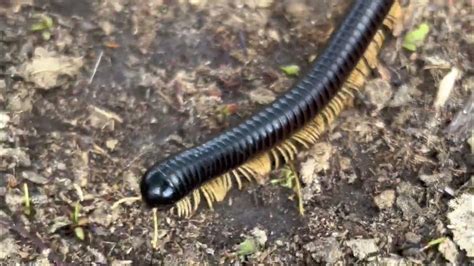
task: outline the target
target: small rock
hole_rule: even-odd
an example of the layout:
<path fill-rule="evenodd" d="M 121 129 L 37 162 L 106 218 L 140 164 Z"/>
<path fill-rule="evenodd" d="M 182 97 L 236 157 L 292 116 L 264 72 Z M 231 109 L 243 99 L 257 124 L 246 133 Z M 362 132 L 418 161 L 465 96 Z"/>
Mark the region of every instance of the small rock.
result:
<path fill-rule="evenodd" d="M 89 221 L 92 223 L 99 224 L 107 228 L 115 221 L 119 219 L 120 213 L 120 212 L 119 208 L 115 209 L 111 209 L 110 205 L 103 202 L 101 202 L 96 204 L 98 207 L 91 213 L 89 217 Z"/>
<path fill-rule="evenodd" d="M 390 83 L 383 79 L 379 78 L 368 82 L 365 90 L 365 97 L 367 101 L 366 103 L 371 106 L 374 106 L 375 108 L 374 112 L 376 113 L 383 109 L 387 104 L 387 103 L 391 98 L 393 94 L 392 87 L 391 89 Z"/>
<path fill-rule="evenodd" d="M 378 252 L 380 250 L 379 249 L 376 243 L 375 239 L 355 239 L 347 241 L 347 245 L 352 251 L 355 257 L 359 259 L 364 259 L 368 256 Z"/>
<path fill-rule="evenodd" d="M 304 249 L 311 253 L 311 255 L 317 262 L 324 261 L 330 264 L 334 264 L 334 263 L 338 262 L 343 255 L 339 244 L 336 238 L 332 237 L 322 238 L 312 242 L 308 243 L 303 246 Z"/>
<path fill-rule="evenodd" d="M 207 2 L 207 0 L 188 0 L 189 4 L 197 7 L 203 7 Z"/>
<path fill-rule="evenodd" d="M 23 178 L 28 180 L 34 183 L 43 185 L 47 183 L 48 183 L 49 180 L 37 173 L 32 171 L 23 171 L 21 175 Z"/>
<path fill-rule="evenodd" d="M 26 152 L 19 148 L 5 148 L 1 146 L 0 147 L 0 158 L 4 158 L 8 159 L 13 160 L 20 166 L 30 167 L 31 163 L 30 158 Z"/>
<path fill-rule="evenodd" d="M 259 88 L 250 92 L 249 96 L 251 100 L 252 101 L 259 104 L 267 104 L 272 102 L 275 100 L 276 96 L 274 92 L 270 90 L 263 88 Z"/>
<path fill-rule="evenodd" d="M 10 118 L 7 113 L 3 112 L 0 112 L 0 129 L 6 128 L 7 125 L 10 120 Z"/>
<path fill-rule="evenodd" d="M 419 205 L 414 199 L 409 196 L 402 194 L 397 197 L 396 204 L 398 208 L 402 211 L 405 218 L 410 219 L 417 216 L 422 212 L 422 209 Z"/>
<path fill-rule="evenodd" d="M 315 144 L 308 152 L 309 155 L 313 157 L 316 161 L 315 162 L 315 172 L 318 172 L 328 170 L 330 167 L 329 161 L 331 158 L 334 150 L 331 144 L 326 142 L 322 142 Z"/>
<path fill-rule="evenodd" d="M 111 262 L 111 266 L 126 266 L 133 265 L 133 261 L 129 260 L 114 260 Z"/>
<path fill-rule="evenodd" d="M 252 230 L 252 234 L 255 238 L 259 245 L 263 247 L 267 241 L 267 235 L 265 231 L 260 229 L 256 227 Z"/>
<path fill-rule="evenodd" d="M 58 163 L 56 167 L 57 169 L 58 170 L 59 170 L 63 171 L 67 169 L 66 165 L 64 163 L 60 162 L 61 163 Z"/>
<path fill-rule="evenodd" d="M 9 139 L 8 133 L 4 131 L 1 131 L 0 129 L 0 143 L 3 142 L 7 142 Z"/>
<path fill-rule="evenodd" d="M 378 208 L 381 209 L 388 209 L 392 207 L 395 201 L 395 191 L 393 190 L 385 190 L 380 194 L 374 197 L 374 201 Z"/>
<path fill-rule="evenodd" d="M 23 209 L 24 200 L 24 196 L 19 194 L 20 193 L 15 193 L 15 190 L 13 190 L 11 191 L 5 195 L 5 202 L 7 205 L 9 210 L 13 212 L 18 211 Z"/>
<path fill-rule="evenodd" d="M 449 212 L 447 216 L 450 222 L 448 227 L 453 233 L 453 239 L 460 248 L 465 250 L 468 257 L 474 257 L 474 213 L 473 209 L 474 203 L 474 195 L 467 193 L 465 193 L 450 201 L 449 205 L 453 210 Z"/>
<path fill-rule="evenodd" d="M 7 109 L 14 113 L 28 112 L 32 110 L 33 103 L 33 99 L 32 94 L 34 94 L 30 92 L 25 89 L 18 89 L 13 93 L 8 95 L 7 100 Z"/>
<path fill-rule="evenodd" d="M 304 0 L 293 0 L 291 1 L 284 1 L 286 2 L 285 11 L 290 15 L 296 18 L 300 18 L 307 17 L 307 16 L 309 12 L 309 8 L 306 4 Z"/>
<path fill-rule="evenodd" d="M 139 180 L 138 175 L 134 173 L 131 171 L 126 171 L 124 174 L 124 180 L 126 183 L 128 188 L 132 189 L 134 191 L 138 192 L 140 191 L 139 184 Z"/>
<path fill-rule="evenodd" d="M 103 21 L 99 22 L 99 25 L 106 35 L 110 35 L 115 29 L 114 25 L 108 21 Z"/>
<path fill-rule="evenodd" d="M 458 260 L 459 256 L 459 252 L 456 245 L 455 244 L 452 240 L 448 238 L 440 244 L 439 243 L 438 250 L 443 255 L 445 259 L 454 264 L 456 264 Z"/>
<path fill-rule="evenodd" d="M 406 85 L 402 85 L 398 90 L 393 97 L 393 98 L 388 105 L 388 106 L 393 107 L 398 107 L 406 105 L 413 101 L 415 96 L 418 96 L 422 94 L 413 86 Z"/>
<path fill-rule="evenodd" d="M 115 150 L 116 147 L 118 143 L 118 140 L 116 139 L 108 139 L 106 142 L 106 147 L 110 150 L 112 151 Z"/>
<path fill-rule="evenodd" d="M 421 236 L 412 232 L 407 232 L 405 235 L 405 237 L 406 241 L 414 244 L 418 244 L 421 240 Z"/>
<path fill-rule="evenodd" d="M 300 168 L 300 172 L 301 178 L 304 184 L 307 185 L 311 184 L 312 183 L 317 172 L 316 169 L 316 161 L 315 159 L 310 157 L 305 161 L 301 163 Z"/>
<path fill-rule="evenodd" d="M 407 182 L 401 182 L 397 187 L 397 189 L 396 190 L 399 195 L 404 194 L 408 196 L 415 197 L 419 195 L 422 191 L 422 189 L 418 187 L 412 185 L 411 183 Z"/>
<path fill-rule="evenodd" d="M 410 265 L 407 260 L 401 257 L 396 256 L 390 257 L 383 257 L 377 256 L 374 261 L 368 264 L 368 265 L 373 266 L 383 265 L 386 266 L 406 266 Z"/>
<path fill-rule="evenodd" d="M 440 176 L 436 174 L 432 174 L 434 175 L 420 175 L 419 178 L 422 181 L 427 185 L 430 186 L 434 184 L 439 180 Z"/>
<path fill-rule="evenodd" d="M 13 238 L 8 235 L 6 236 L 8 237 L 2 237 L 2 239 L 0 242 L 0 260 L 4 260 L 13 256 L 17 254 L 19 250 L 19 246 L 18 246 Z"/>

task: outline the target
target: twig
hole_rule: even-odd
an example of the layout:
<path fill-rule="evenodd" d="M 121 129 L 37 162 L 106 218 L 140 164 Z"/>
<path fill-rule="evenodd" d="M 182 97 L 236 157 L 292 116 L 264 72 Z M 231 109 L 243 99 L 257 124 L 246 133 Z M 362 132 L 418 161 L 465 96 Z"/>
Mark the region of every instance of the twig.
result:
<path fill-rule="evenodd" d="M 94 78 L 100 63 L 103 55 L 103 51 L 101 51 L 97 60 L 96 64 L 95 64 L 93 72 L 89 80 L 89 85 L 93 83 L 92 82 Z"/>
<path fill-rule="evenodd" d="M 126 202 L 130 203 L 141 200 L 141 198 L 140 196 L 137 196 L 133 197 L 129 197 L 123 198 L 117 201 L 113 204 L 111 208 L 114 209 L 115 209 L 121 204 Z"/>
<path fill-rule="evenodd" d="M 152 246 L 153 249 L 156 250 L 158 243 L 158 226 L 157 209 L 155 208 L 153 208 L 153 222 L 154 228 L 152 240 L 151 242 Z"/>
<path fill-rule="evenodd" d="M 31 201 L 29 195 L 28 183 L 24 183 L 23 190 L 24 188 L 24 195 L 25 213 L 28 216 L 32 215 L 31 214 Z"/>

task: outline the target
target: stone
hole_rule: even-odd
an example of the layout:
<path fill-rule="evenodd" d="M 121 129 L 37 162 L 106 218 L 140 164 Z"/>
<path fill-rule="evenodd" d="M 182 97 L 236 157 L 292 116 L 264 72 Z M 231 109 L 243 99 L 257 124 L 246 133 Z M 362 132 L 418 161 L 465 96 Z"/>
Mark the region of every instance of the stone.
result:
<path fill-rule="evenodd" d="M 414 199 L 409 196 L 405 195 L 399 195 L 397 198 L 396 203 L 397 207 L 402 211 L 405 218 L 409 219 L 413 218 L 417 216 L 422 212 L 422 208 L 419 205 Z"/>
<path fill-rule="evenodd" d="M 458 260 L 459 256 L 459 252 L 457 247 L 455 243 L 450 239 L 449 238 L 444 241 L 438 246 L 438 250 L 443 256 L 446 260 L 454 264 L 456 264 Z"/>
<path fill-rule="evenodd" d="M 395 196 L 396 198 L 395 191 L 393 190 L 386 190 L 374 197 L 374 201 L 378 208 L 382 210 L 383 209 L 388 209 L 392 207 L 395 201 Z"/>
<path fill-rule="evenodd" d="M 23 171 L 21 175 L 23 178 L 28 180 L 36 184 L 41 184 L 43 185 L 48 183 L 49 181 L 48 179 L 37 173 L 33 171 Z"/>
<path fill-rule="evenodd" d="M 354 239 L 347 241 L 346 245 L 351 249 L 355 257 L 359 259 L 364 259 L 368 256 L 372 254 L 376 253 L 380 250 L 379 249 L 376 243 L 375 239 Z"/>
<path fill-rule="evenodd" d="M 317 261 L 324 261 L 330 264 L 333 264 L 339 261 L 343 255 L 343 253 L 337 240 L 335 237 L 328 237 L 326 238 L 321 238 L 312 242 L 307 243 L 302 247 L 306 250 L 311 253 L 311 256 Z"/>

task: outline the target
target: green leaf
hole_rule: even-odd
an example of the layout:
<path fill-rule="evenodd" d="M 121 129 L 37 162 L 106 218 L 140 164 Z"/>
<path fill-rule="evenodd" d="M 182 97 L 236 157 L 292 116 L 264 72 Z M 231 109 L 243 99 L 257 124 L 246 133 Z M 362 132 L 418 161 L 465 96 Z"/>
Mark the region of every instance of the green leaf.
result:
<path fill-rule="evenodd" d="M 24 183 L 23 190 L 24 188 L 24 201 L 25 207 L 24 211 L 25 215 L 30 216 L 32 214 L 31 201 L 30 197 L 29 196 L 29 192 L 27 183 Z"/>
<path fill-rule="evenodd" d="M 46 15 L 40 15 L 35 17 L 39 18 L 38 21 L 39 22 L 34 23 L 30 28 L 31 31 L 43 31 L 52 29 L 53 25 L 53 19 L 50 17 Z"/>
<path fill-rule="evenodd" d="M 46 41 L 50 39 L 51 37 L 51 32 L 49 31 L 43 31 L 41 34 L 44 40 L 46 40 Z"/>
<path fill-rule="evenodd" d="M 75 224 L 77 224 L 79 220 L 80 205 L 79 202 L 77 202 L 74 208 L 74 211 L 71 216 L 72 222 Z"/>
<path fill-rule="evenodd" d="M 298 76 L 300 71 L 300 67 L 297 65 L 286 65 L 288 66 L 283 66 L 279 68 L 286 74 L 290 76 Z"/>
<path fill-rule="evenodd" d="M 430 27 L 428 23 L 422 23 L 414 30 L 407 33 L 404 39 L 403 46 L 406 49 L 410 51 L 415 52 L 419 46 L 420 47 L 423 44 L 430 30 Z"/>
<path fill-rule="evenodd" d="M 436 245 L 443 243 L 447 238 L 445 237 L 440 237 L 442 238 L 435 239 L 430 241 L 430 242 L 426 245 L 430 247 Z"/>
<path fill-rule="evenodd" d="M 257 242 L 252 238 L 249 238 L 242 242 L 239 246 L 238 255 L 243 256 L 252 254 L 256 252 L 258 248 Z"/>
<path fill-rule="evenodd" d="M 51 17 L 44 15 L 43 18 L 43 22 L 47 29 L 51 29 L 53 26 L 53 19 Z"/>
<path fill-rule="evenodd" d="M 84 231 L 82 227 L 75 227 L 74 229 L 74 233 L 77 238 L 81 240 L 84 240 L 85 239 L 85 235 Z"/>
<path fill-rule="evenodd" d="M 34 24 L 30 27 L 31 32 L 32 31 L 42 31 L 46 29 L 47 29 L 47 28 L 43 22 L 39 22 Z"/>

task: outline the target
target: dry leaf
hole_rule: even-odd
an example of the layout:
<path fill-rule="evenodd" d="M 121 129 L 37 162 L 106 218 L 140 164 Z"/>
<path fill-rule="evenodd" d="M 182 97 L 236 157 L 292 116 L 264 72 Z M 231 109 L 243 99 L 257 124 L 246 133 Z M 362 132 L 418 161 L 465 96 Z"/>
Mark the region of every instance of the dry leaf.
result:
<path fill-rule="evenodd" d="M 71 77 L 76 76 L 83 65 L 83 59 L 79 57 L 70 57 L 56 54 L 55 52 L 50 52 L 43 48 L 40 47 L 35 49 L 34 56 L 30 62 L 26 62 L 20 69 L 20 74 L 27 80 L 36 84 L 39 88 L 47 90 L 61 85 L 60 77 L 65 75 Z"/>
<path fill-rule="evenodd" d="M 434 104 L 434 108 L 438 109 L 444 106 L 452 91 L 454 87 L 456 81 L 460 75 L 460 70 L 455 67 L 453 67 L 449 73 L 442 79 L 439 86 L 437 95 Z"/>

